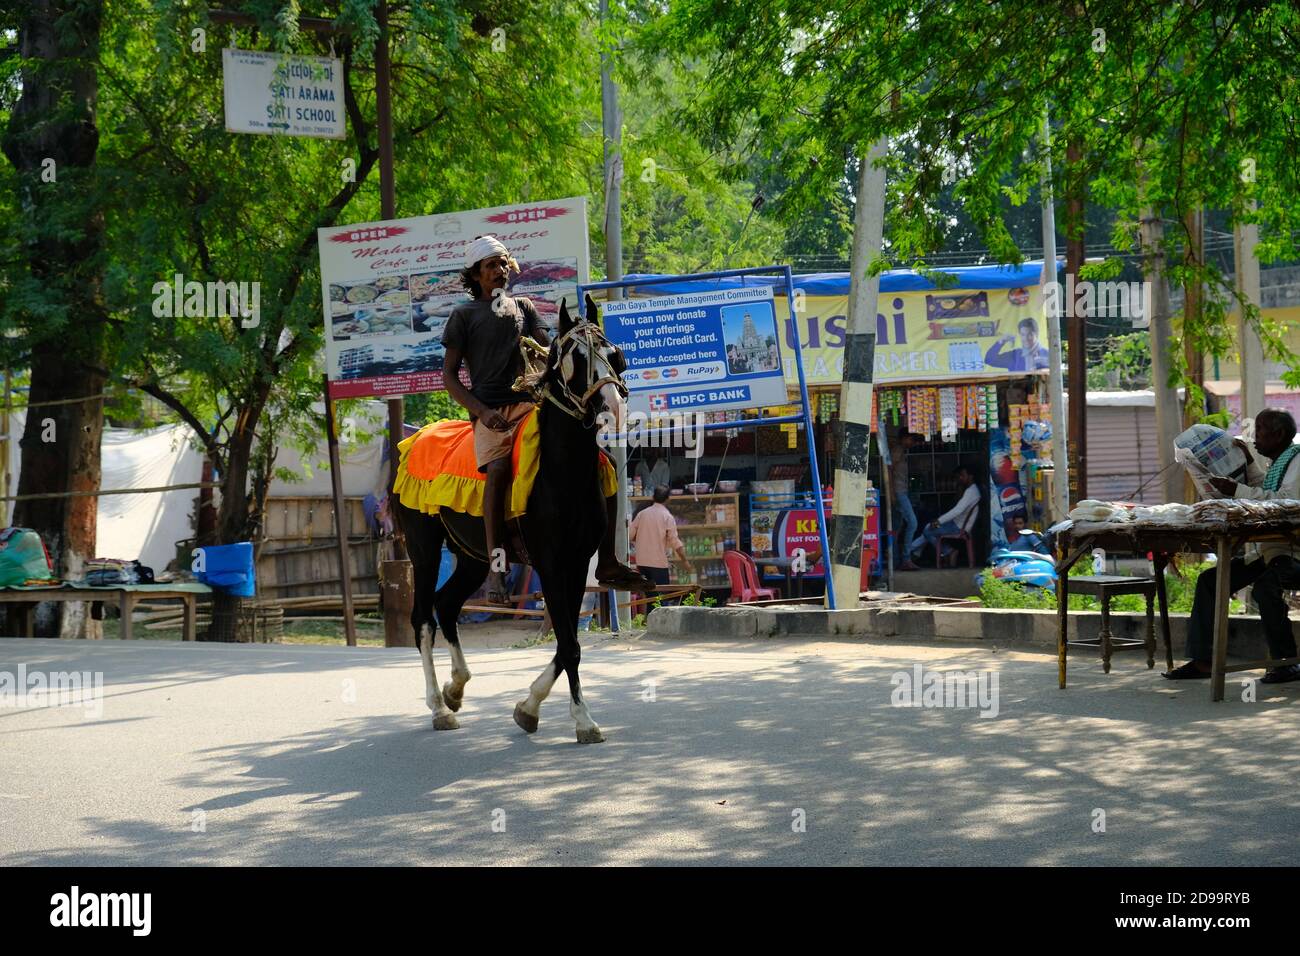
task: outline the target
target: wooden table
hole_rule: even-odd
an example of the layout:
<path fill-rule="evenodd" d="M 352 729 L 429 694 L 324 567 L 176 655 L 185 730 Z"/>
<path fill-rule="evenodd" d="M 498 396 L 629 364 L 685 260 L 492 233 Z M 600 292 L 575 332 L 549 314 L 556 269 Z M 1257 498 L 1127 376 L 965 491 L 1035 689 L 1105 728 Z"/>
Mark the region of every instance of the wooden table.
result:
<path fill-rule="evenodd" d="M 183 583 L 126 585 L 111 587 L 65 587 L 26 589 L 0 589 L 0 603 L 20 605 L 23 616 L 22 636 L 34 637 L 33 605 L 47 601 L 107 601 L 116 592 L 121 614 L 120 639 L 133 638 L 132 612 L 135 605 L 140 599 L 159 598 L 179 598 L 184 604 L 182 635 L 183 641 L 194 641 L 196 637 L 196 606 L 198 597 L 212 594 L 212 588 L 192 581 Z"/>
<path fill-rule="evenodd" d="M 1060 558 L 1057 568 L 1058 634 L 1058 679 L 1060 688 L 1065 688 L 1068 626 L 1069 569 L 1080 557 L 1096 548 L 1142 554 L 1150 552 L 1154 559 L 1156 590 L 1164 638 L 1168 649 L 1169 635 L 1168 601 L 1164 573 L 1170 556 L 1182 553 L 1215 553 L 1221 573 L 1217 575 L 1211 685 L 1212 701 L 1223 701 L 1226 673 L 1300 663 L 1300 656 L 1279 660 L 1261 660 L 1228 666 L 1226 660 L 1230 595 L 1228 570 L 1234 552 L 1245 543 L 1279 541 L 1294 544 L 1300 539 L 1300 523 L 1274 523 L 1266 527 L 1227 528 L 1126 526 L 1117 522 L 1113 528 L 1087 525 L 1083 531 L 1073 529 L 1056 536 Z"/>

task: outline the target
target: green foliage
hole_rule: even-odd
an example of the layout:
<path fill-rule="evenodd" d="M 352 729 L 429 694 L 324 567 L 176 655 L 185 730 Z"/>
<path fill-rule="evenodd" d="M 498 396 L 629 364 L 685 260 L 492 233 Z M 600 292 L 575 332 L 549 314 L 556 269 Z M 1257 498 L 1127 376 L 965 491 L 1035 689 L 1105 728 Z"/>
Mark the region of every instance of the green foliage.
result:
<path fill-rule="evenodd" d="M 985 573 L 978 597 L 985 608 L 1055 610 L 1059 607 L 1054 593 L 995 578 Z M 1200 573 L 1214 566 L 1209 562 L 1181 566 L 1180 573 L 1166 572 L 1166 591 L 1170 613 L 1190 613 L 1195 593 L 1196 580 Z M 1145 613 L 1145 599 L 1140 595 L 1121 595 L 1111 599 L 1110 606 L 1113 612 Z M 1100 606 L 1097 598 L 1088 595 L 1070 594 L 1070 610 L 1085 611 L 1098 611 Z M 1081 561 L 1071 568 L 1070 577 L 1092 574 L 1091 562 Z M 1230 606 L 1231 613 L 1240 613 L 1245 609 L 1241 601 L 1233 600 Z"/>
<path fill-rule="evenodd" d="M 1103 0 L 1078 13 L 1028 1 L 995 4 L 877 2 L 832 10 L 791 0 L 754 5 L 681 0 L 638 37 L 641 49 L 707 67 L 679 121 L 722 149 L 735 149 L 789 185 L 777 208 L 791 225 L 827 197 L 841 195 L 854 165 L 878 139 L 889 140 L 885 259 L 872 269 L 894 264 L 927 267 L 955 229 L 972 225 L 996 262 L 1019 263 L 1041 239 L 1021 229 L 1015 211 L 1033 208 L 1049 157 L 1054 195 L 1117 211 L 1108 231 L 1120 251 L 1137 251 L 1137 225 L 1149 209 L 1169 224 L 1160 247 L 1173 284 L 1208 290 L 1202 310 L 1174 318 L 1180 342 L 1201 355 L 1223 355 L 1231 346 L 1227 316 L 1237 304 L 1233 289 L 1213 262 L 1197 258 L 1181 224 L 1195 209 L 1230 209 L 1232 221 L 1260 224 L 1259 256 L 1266 263 L 1300 259 L 1299 81 L 1294 66 L 1300 51 L 1300 10 L 1290 3 L 1137 5 L 1121 0 Z M 1249 308 L 1270 356 L 1297 365 L 1275 327 Z M 1076 235 L 1088 225 L 1059 214 L 1058 236 Z M 1044 109 L 1050 109 L 1053 132 L 1049 151 L 1042 139 Z M 941 213 L 945 201 L 961 208 L 961 217 Z"/>
<path fill-rule="evenodd" d="M 1124 335 L 1112 336 L 1105 341 L 1105 350 L 1100 363 L 1088 367 L 1087 386 L 1089 390 L 1102 390 L 1110 388 L 1134 389 L 1146 387 L 1150 385 L 1151 352 L 1149 332 L 1143 331 Z"/>

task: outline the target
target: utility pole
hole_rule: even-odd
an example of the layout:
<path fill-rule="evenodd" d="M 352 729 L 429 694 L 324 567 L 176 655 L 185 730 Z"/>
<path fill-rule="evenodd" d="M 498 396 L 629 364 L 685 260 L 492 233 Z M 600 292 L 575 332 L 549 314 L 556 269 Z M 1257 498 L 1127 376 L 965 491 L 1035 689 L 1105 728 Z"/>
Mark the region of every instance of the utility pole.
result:
<path fill-rule="evenodd" d="M 1150 319 L 1149 334 L 1152 361 L 1151 384 L 1154 395 L 1160 466 L 1163 472 L 1161 485 L 1165 502 L 1181 502 L 1183 498 L 1183 474 L 1181 469 L 1174 468 L 1174 440 L 1181 431 L 1182 413 L 1177 389 L 1169 384 L 1172 353 L 1172 315 L 1168 284 L 1165 272 L 1165 255 L 1162 247 L 1164 224 L 1156 209 L 1144 205 L 1140 212 L 1140 243 L 1143 255 L 1143 270 L 1149 297 L 1145 308 Z M 1143 170 L 1140 174 L 1143 182 L 1146 174 Z"/>
<path fill-rule="evenodd" d="M 1063 520 L 1069 512 L 1067 429 L 1062 364 L 1061 317 L 1061 297 L 1059 293 L 1045 298 L 1049 361 L 1049 398 L 1051 406 L 1053 477 L 1052 511 L 1055 521 Z M 1042 136 L 1044 167 L 1040 187 L 1042 210 L 1042 235 L 1044 251 L 1041 284 L 1045 292 L 1049 283 L 1056 283 L 1058 278 L 1050 148 L 1051 144 L 1050 115 L 1045 109 Z"/>
<path fill-rule="evenodd" d="M 1238 338 L 1239 350 L 1241 419 L 1253 418 L 1266 406 L 1264 360 L 1262 345 L 1256 327 L 1247 320 L 1245 308 L 1238 306 Z M 1235 276 L 1236 291 L 1242 304 L 1248 303 L 1257 307 L 1261 306 L 1260 266 L 1256 251 L 1259 235 L 1258 224 L 1238 222 L 1234 227 Z M 1253 212 L 1256 204 L 1251 199 L 1247 208 Z"/>
<path fill-rule="evenodd" d="M 886 177 L 882 162 L 887 152 L 887 138 L 879 138 L 861 159 L 856 195 L 854 229 L 850 270 L 850 290 L 840 402 L 839 456 L 834 479 L 833 524 L 828 562 L 831 571 L 837 609 L 851 609 L 860 607 L 862 539 L 866 498 L 869 487 L 868 470 L 879 275 L 867 276 L 867 270 L 882 253 Z M 816 454 L 811 433 L 808 437 L 810 454 Z"/>
<path fill-rule="evenodd" d="M 603 135 L 604 225 L 606 259 L 606 281 L 622 280 L 621 185 L 623 171 L 621 153 L 621 135 L 622 119 L 618 103 L 618 90 L 611 71 L 611 58 L 607 49 L 602 49 L 600 55 Z M 616 442 L 611 450 L 617 477 L 615 548 L 618 559 L 626 563 L 628 554 L 627 479 L 628 444 L 624 438 Z M 620 630 L 631 623 L 631 609 L 617 607 L 628 602 L 624 592 L 616 592 L 615 607 L 611 609 L 611 617 L 616 619 Z M 599 9 L 600 20 L 603 26 L 608 18 L 608 0 L 600 0 Z M 610 290 L 611 297 L 623 298 L 624 289 Z"/>

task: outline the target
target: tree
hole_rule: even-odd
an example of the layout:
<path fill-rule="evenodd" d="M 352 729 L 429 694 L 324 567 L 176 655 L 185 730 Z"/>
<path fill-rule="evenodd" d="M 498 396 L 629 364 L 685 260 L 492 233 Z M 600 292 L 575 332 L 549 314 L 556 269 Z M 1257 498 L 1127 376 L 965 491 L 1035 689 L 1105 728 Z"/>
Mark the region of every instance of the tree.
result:
<path fill-rule="evenodd" d="M 112 178 L 111 240 L 117 253 L 107 286 L 123 339 L 122 377 L 160 400 L 190 427 L 222 483 L 216 533 L 220 544 L 250 539 L 257 530 L 271 450 L 283 433 L 324 431 L 309 409 L 319 392 L 322 317 L 316 239 L 319 227 L 379 218 L 373 75 L 370 68 L 377 28 L 369 2 L 319 4 L 300 13 L 331 15 L 347 28 L 332 40 L 342 60 L 348 140 L 338 142 L 227 134 L 221 118 L 221 33 L 187 2 L 154 4 L 125 0 L 118 5 L 104 62 L 105 114 L 115 118 L 100 155 Z M 576 191 L 589 157 L 573 118 L 591 98 L 595 71 L 581 39 L 581 11 L 570 3 L 515 10 L 472 4 L 394 6 L 391 21 L 399 216 L 472 208 Z M 256 317 L 170 314 L 154 287 L 180 273 L 187 281 L 260 283 L 260 310 Z M 231 31 L 241 47 L 324 54 L 330 41 L 296 29 L 296 20 L 250 4 L 265 17 L 260 28 Z M 212 639 L 231 639 L 235 601 L 217 596 Z M 207 30 L 207 43 L 197 44 L 194 30 Z"/>
<path fill-rule="evenodd" d="M 110 361 L 109 316 L 103 289 L 105 218 L 97 202 L 98 80 L 97 67 L 104 4 L 91 0 L 34 0 L 17 13 L 5 13 L 0 21 L 0 37 L 15 37 L 0 49 L 0 111 L 6 112 L 0 146 L 12 167 L 5 184 L 16 198 L 3 227 L 4 297 L 0 310 L 5 367 L 30 368 L 29 412 L 21 442 L 21 468 L 13 523 L 39 531 L 61 576 L 76 577 L 96 549 L 96 516 L 104 395 Z M 82 603 L 54 602 L 41 606 L 35 625 L 40 636 L 82 637 L 95 635 Z M 71 491 L 78 496 L 21 500 L 24 495 Z"/>

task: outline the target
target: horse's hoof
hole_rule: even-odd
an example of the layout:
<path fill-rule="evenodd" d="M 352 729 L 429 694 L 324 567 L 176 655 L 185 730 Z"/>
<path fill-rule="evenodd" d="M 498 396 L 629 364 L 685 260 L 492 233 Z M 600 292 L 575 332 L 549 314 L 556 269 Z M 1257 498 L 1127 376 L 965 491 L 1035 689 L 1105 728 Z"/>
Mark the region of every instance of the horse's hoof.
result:
<path fill-rule="evenodd" d="M 576 732 L 576 736 L 578 744 L 588 744 L 604 742 L 606 739 L 598 727 L 593 726 L 592 728 L 585 730 L 579 728 Z"/>
<path fill-rule="evenodd" d="M 539 724 L 539 718 L 529 713 L 523 709 L 523 703 L 521 702 L 516 705 L 513 716 L 516 724 L 527 733 L 531 734 L 537 731 Z"/>
<path fill-rule="evenodd" d="M 463 703 L 463 691 L 461 695 L 454 695 L 452 687 L 449 681 L 443 685 L 442 692 L 445 704 L 454 712 L 458 712 L 461 708 Z"/>
<path fill-rule="evenodd" d="M 446 714 L 433 717 L 433 726 L 436 731 L 442 731 L 459 729 L 459 724 L 457 718 L 452 714 Z"/>

